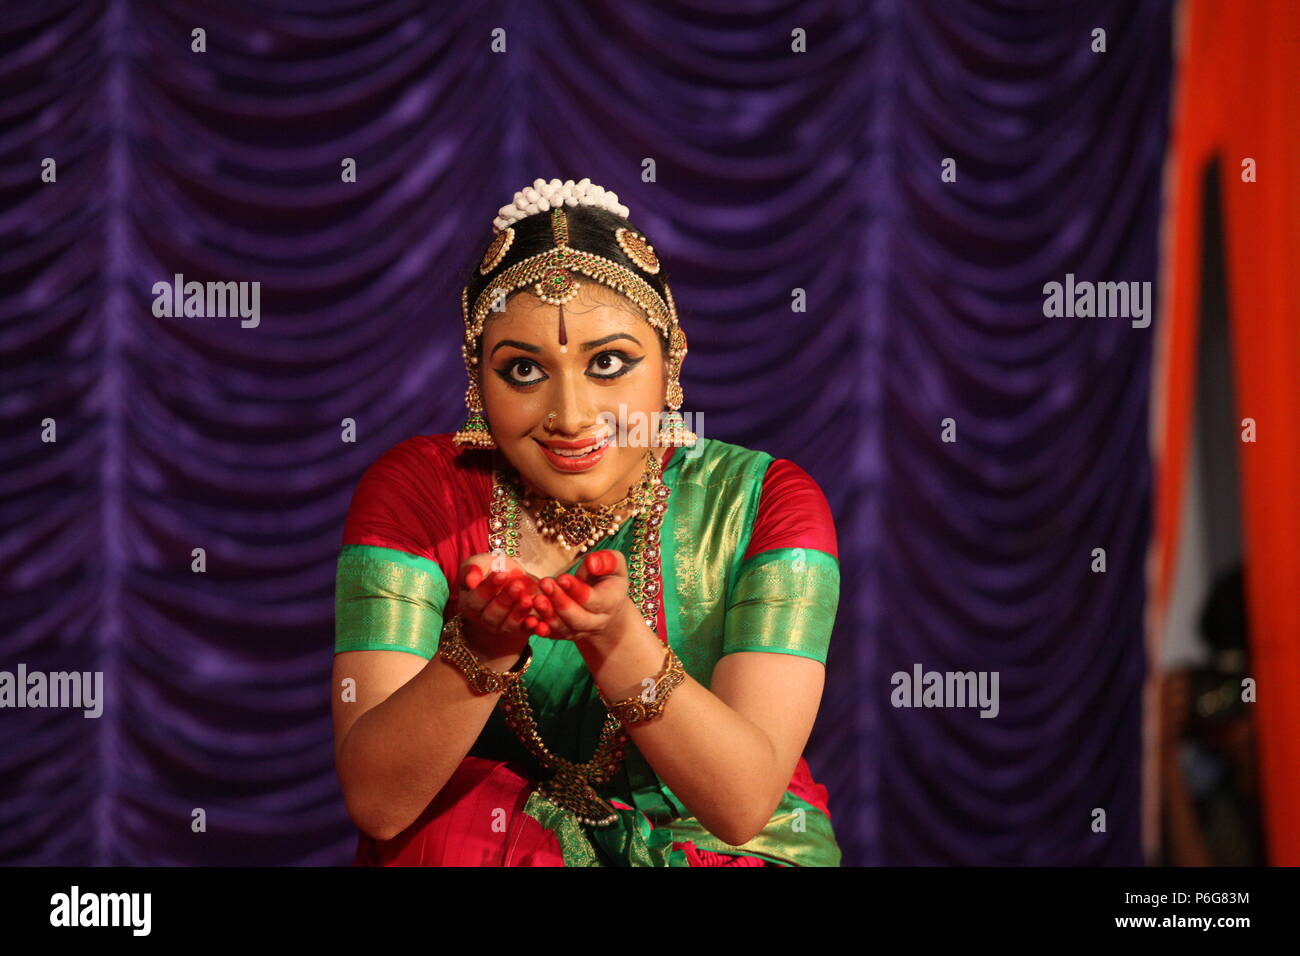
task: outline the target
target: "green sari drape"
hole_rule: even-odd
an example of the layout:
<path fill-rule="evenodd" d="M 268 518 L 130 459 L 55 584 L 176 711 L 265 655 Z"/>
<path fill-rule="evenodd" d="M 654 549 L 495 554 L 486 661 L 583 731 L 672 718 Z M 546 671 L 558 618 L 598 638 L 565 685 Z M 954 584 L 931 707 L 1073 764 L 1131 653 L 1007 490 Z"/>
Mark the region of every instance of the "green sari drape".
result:
<path fill-rule="evenodd" d="M 715 665 L 725 654 L 748 651 L 790 654 L 825 662 L 838 601 L 839 564 L 836 556 L 793 533 L 765 539 L 789 543 L 748 554 L 771 455 L 712 439 L 701 439 L 695 450 L 676 449 L 662 473 L 671 490 L 661 534 L 663 616 L 667 640 L 693 678 L 708 688 Z M 621 769 L 599 792 L 627 806 L 614 826 L 586 827 L 533 792 L 522 811 L 555 835 L 566 865 L 686 865 L 682 842 L 716 853 L 755 856 L 779 865 L 836 866 L 841 858 L 821 788 L 811 780 L 804 760 L 768 824 L 754 839 L 737 848 L 711 835 L 662 781 L 631 742 Z M 383 547 L 378 532 L 364 533 L 353 516 L 339 559 L 336 592 L 336 651 L 388 649 L 430 657 L 435 653 L 452 578 L 474 544 L 415 549 L 410 539 L 390 542 L 405 547 Z M 574 644 L 532 636 L 533 662 L 524 680 L 543 738 L 551 750 L 576 762 L 589 759 L 596 746 L 605 715 L 590 674 Z M 510 731 L 498 705 L 470 752 L 470 756 L 503 761 L 537 772 L 535 762 Z M 630 558 L 635 526 L 630 522 L 597 547 L 619 549 Z M 478 553 L 488 552 L 485 523 Z M 489 467 L 475 480 L 491 482 Z"/>

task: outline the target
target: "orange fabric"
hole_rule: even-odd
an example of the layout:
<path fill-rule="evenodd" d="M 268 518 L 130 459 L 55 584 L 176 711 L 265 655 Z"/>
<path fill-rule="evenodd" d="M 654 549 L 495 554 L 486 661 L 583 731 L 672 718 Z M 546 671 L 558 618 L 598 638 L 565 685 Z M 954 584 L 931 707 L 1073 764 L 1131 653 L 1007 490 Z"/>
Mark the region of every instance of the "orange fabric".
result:
<path fill-rule="evenodd" d="M 1151 634 L 1159 635 L 1172 585 L 1192 416 L 1202 241 L 1202 180 L 1207 163 L 1221 161 L 1229 315 L 1236 386 L 1236 421 L 1251 417 L 1257 424 L 1257 441 L 1239 444 L 1245 576 L 1252 659 L 1258 690 L 1257 716 L 1262 802 L 1271 864 L 1300 865 L 1300 669 L 1300 620 L 1295 605 L 1300 582 L 1300 311 L 1292 284 L 1300 278 L 1300 119 L 1300 5 L 1291 0 L 1256 0 L 1230 5 L 1218 0 L 1184 0 L 1179 17 L 1168 216 L 1165 231 L 1165 312 L 1156 359 L 1152 438 L 1156 469 Z M 1244 158 L 1256 160 L 1256 182 L 1242 182 Z"/>

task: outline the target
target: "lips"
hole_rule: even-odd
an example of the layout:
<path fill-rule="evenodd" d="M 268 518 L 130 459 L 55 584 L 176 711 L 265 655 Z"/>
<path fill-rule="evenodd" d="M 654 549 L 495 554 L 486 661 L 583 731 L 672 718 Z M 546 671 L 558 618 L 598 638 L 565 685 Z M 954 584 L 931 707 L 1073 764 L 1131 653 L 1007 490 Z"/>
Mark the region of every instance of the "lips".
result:
<path fill-rule="evenodd" d="M 569 442 L 556 442 L 552 443 L 538 442 L 549 462 L 559 470 L 572 472 L 586 470 L 598 463 L 611 443 L 612 436 L 606 436 L 598 440 L 583 443 Z"/>
<path fill-rule="evenodd" d="M 609 442 L 609 436 L 600 439 L 588 441 L 584 443 L 568 442 L 547 442 L 541 443 L 554 453 L 563 457 L 580 457 L 597 449 L 607 446 Z"/>

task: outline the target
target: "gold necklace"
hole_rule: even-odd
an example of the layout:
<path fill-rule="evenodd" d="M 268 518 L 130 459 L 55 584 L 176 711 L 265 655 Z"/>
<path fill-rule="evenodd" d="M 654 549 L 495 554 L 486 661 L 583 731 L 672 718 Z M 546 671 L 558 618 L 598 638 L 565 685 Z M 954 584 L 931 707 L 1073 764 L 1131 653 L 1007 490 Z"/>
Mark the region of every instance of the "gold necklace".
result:
<path fill-rule="evenodd" d="M 629 737 L 618 718 L 608 712 L 592 759 L 577 764 L 551 752 L 542 740 L 523 680 L 517 680 L 503 693 L 505 720 L 525 747 L 551 775 L 540 784 L 541 794 L 553 803 L 573 813 L 583 823 L 596 826 L 611 825 L 618 817 L 613 807 L 596 793 L 595 786 L 604 783 L 616 772 L 624 757 Z M 663 483 L 659 459 L 653 450 L 647 452 L 647 466 L 641 484 L 628 496 L 638 504 L 632 519 L 636 522 L 632 558 L 629 564 L 629 595 L 641 610 L 646 625 L 656 631 L 658 600 L 662 586 L 659 531 L 671 489 Z M 490 550 L 518 556 L 520 498 L 523 486 L 517 472 L 494 469 L 489 536 Z"/>
<path fill-rule="evenodd" d="M 610 505 L 592 507 L 579 504 L 569 505 L 552 498 L 536 495 L 526 488 L 523 493 L 523 506 L 536 515 L 535 522 L 538 532 L 546 537 L 553 538 L 568 548 L 577 548 L 580 553 L 584 553 L 601 540 L 618 531 L 624 519 L 619 513 L 638 498 L 639 488 L 634 487 L 623 499 Z"/>

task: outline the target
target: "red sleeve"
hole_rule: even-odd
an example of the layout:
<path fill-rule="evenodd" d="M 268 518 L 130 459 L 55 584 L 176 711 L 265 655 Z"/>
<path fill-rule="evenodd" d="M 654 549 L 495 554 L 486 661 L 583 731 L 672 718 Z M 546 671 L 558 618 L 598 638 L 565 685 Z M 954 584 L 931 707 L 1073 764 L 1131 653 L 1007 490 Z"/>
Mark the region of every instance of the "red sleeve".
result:
<path fill-rule="evenodd" d="M 754 528 L 749 545 L 742 560 L 747 560 L 755 554 L 776 548 L 799 547 L 824 551 L 838 559 L 837 537 L 832 513 L 824 494 L 813 478 L 794 462 L 784 459 L 775 459 L 765 474 Z"/>
<path fill-rule="evenodd" d="M 342 537 L 342 545 L 365 545 L 395 549 L 437 562 L 435 544 L 445 538 L 445 510 L 450 502 L 444 501 L 449 485 L 440 476 L 443 455 L 427 436 L 417 436 L 399 443 L 375 460 L 364 472 L 353 494 Z"/>

